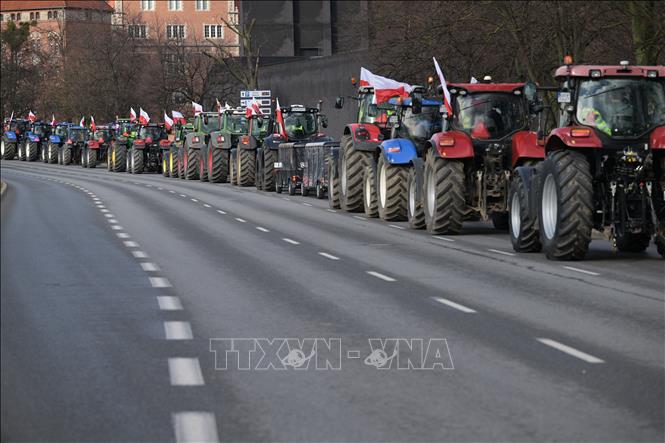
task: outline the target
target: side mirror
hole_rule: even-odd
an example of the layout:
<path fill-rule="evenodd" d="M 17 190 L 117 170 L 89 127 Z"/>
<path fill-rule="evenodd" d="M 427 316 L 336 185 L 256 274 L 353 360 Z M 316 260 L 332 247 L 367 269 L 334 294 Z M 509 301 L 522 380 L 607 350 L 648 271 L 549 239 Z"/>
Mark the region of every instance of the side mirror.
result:
<path fill-rule="evenodd" d="M 328 126 L 328 121 L 327 116 L 323 115 L 320 116 L 321 120 L 321 125 L 323 128 L 327 128 Z"/>
<path fill-rule="evenodd" d="M 532 82 L 528 81 L 529 82 L 526 82 L 523 88 L 524 92 L 524 95 L 526 99 L 529 103 L 535 103 L 537 100 L 537 89 L 536 85 Z"/>
<path fill-rule="evenodd" d="M 413 114 L 420 114 L 422 111 L 422 101 L 420 96 L 414 95 L 412 98 L 412 106 L 411 104 Z"/>
<path fill-rule="evenodd" d="M 336 96 L 335 107 L 335 108 L 340 109 L 342 109 L 344 104 L 344 97 L 342 96 L 338 96 L 337 98 Z"/>
<path fill-rule="evenodd" d="M 263 124 L 263 118 L 258 118 L 257 121 L 257 126 L 260 128 L 262 128 Z"/>

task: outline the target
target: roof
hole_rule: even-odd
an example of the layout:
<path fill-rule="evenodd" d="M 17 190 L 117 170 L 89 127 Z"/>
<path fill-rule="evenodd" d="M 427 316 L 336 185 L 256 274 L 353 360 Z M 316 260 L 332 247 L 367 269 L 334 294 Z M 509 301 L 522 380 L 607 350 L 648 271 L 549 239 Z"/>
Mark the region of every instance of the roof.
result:
<path fill-rule="evenodd" d="M 470 92 L 511 92 L 515 90 L 524 86 L 524 83 L 455 83 L 450 85 L 450 89 L 455 87 L 464 89 Z"/>
<path fill-rule="evenodd" d="M 558 78 L 570 75 L 576 77 L 590 77 L 590 71 L 595 70 L 601 70 L 601 76 L 638 76 L 647 77 L 649 71 L 657 71 L 659 79 L 665 77 L 665 66 L 633 66 L 629 65 L 626 67 L 618 65 L 573 65 L 569 66 L 562 66 L 557 69 L 555 75 Z"/>
<path fill-rule="evenodd" d="M 409 97 L 402 99 L 400 104 L 397 98 L 393 97 L 388 100 L 389 103 L 393 105 L 398 105 L 411 106 L 412 99 Z M 438 99 L 432 99 L 426 98 L 421 101 L 422 106 L 442 106 L 442 100 Z"/>
<path fill-rule="evenodd" d="M 4 12 L 15 11 L 37 10 L 56 9 L 86 9 L 99 10 L 113 12 L 113 8 L 104 0 L 2 0 L 0 3 L 0 11 Z"/>

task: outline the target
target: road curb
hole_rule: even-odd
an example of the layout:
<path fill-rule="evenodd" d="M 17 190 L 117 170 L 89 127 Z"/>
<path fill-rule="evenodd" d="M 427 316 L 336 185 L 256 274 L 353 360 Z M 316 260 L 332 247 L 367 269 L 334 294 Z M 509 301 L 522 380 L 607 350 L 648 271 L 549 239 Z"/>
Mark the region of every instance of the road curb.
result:
<path fill-rule="evenodd" d="M 6 182 L 2 181 L 1 183 L 0 181 L 0 197 L 3 196 L 6 190 L 7 186 Z"/>

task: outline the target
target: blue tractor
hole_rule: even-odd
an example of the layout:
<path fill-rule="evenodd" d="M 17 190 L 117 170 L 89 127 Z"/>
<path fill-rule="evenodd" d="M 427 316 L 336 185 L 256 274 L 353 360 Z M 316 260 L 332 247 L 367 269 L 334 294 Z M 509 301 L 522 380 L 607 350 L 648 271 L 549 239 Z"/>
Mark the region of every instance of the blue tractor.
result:
<path fill-rule="evenodd" d="M 63 136 L 58 135 L 60 143 L 57 144 L 57 160 L 60 165 L 80 164 L 82 150 L 89 138 L 89 130 L 83 127 L 76 125 L 69 125 L 66 129 L 66 134 Z"/>
<path fill-rule="evenodd" d="M 62 144 L 64 144 L 67 139 L 68 128 L 73 124 L 66 122 L 61 122 L 56 125 L 48 138 L 48 141 L 46 149 L 46 155 L 47 163 L 54 164 L 59 162 L 59 154 Z"/>
<path fill-rule="evenodd" d="M 23 146 L 19 145 L 19 156 L 21 160 L 28 161 L 37 161 L 38 159 L 44 161 L 44 152 L 48 142 L 48 138 L 51 132 L 51 127 L 47 122 L 37 121 L 29 125 L 24 141 Z"/>
<path fill-rule="evenodd" d="M 3 160 L 13 160 L 16 156 L 19 146 L 22 144 L 30 122 L 24 119 L 12 119 L 5 124 L 3 134 L 0 143 L 0 155 Z"/>

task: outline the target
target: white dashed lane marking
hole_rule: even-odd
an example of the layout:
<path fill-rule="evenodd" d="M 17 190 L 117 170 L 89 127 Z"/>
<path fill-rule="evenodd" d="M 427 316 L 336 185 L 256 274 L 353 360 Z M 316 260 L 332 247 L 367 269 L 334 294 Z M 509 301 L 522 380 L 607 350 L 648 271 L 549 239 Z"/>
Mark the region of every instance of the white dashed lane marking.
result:
<path fill-rule="evenodd" d="M 306 206 L 307 206 L 311 207 L 312 205 L 312 204 L 304 202 L 302 204 Z"/>
<path fill-rule="evenodd" d="M 367 220 L 367 218 L 360 216 L 355 215 L 352 217 L 359 220 L 363 220 L 363 221 Z"/>
<path fill-rule="evenodd" d="M 601 359 L 596 357 L 571 347 L 563 344 L 554 340 L 546 338 L 537 338 L 538 341 L 546 345 L 565 353 L 592 364 L 601 363 L 605 362 Z"/>
<path fill-rule="evenodd" d="M 282 240 L 288 243 L 295 245 L 299 245 L 300 243 L 300 242 L 293 240 L 289 238 L 283 238 Z"/>
<path fill-rule="evenodd" d="M 123 243 L 126 247 L 130 248 L 134 248 L 139 246 L 138 243 L 137 243 L 133 241 L 123 241 Z"/>
<path fill-rule="evenodd" d="M 130 235 L 126 233 L 122 232 L 116 234 L 118 238 L 130 238 Z"/>
<path fill-rule="evenodd" d="M 388 282 L 393 282 L 397 280 L 393 278 L 377 272 L 375 271 L 366 271 L 366 273 L 370 275 Z"/>
<path fill-rule="evenodd" d="M 433 236 L 433 238 L 434 238 L 445 241 L 450 242 L 455 242 L 455 240 L 453 239 L 448 238 L 440 236 Z"/>
<path fill-rule="evenodd" d="M 185 321 L 164 321 L 165 338 L 168 340 L 191 340 L 193 336 L 190 323 Z"/>
<path fill-rule="evenodd" d="M 221 210 L 217 210 L 217 212 L 223 215 L 226 215 L 226 212 Z"/>
<path fill-rule="evenodd" d="M 404 227 L 392 224 L 391 224 L 387 226 L 398 229 L 402 230 L 406 229 Z"/>
<path fill-rule="evenodd" d="M 123 230 L 124 228 L 122 226 L 118 225 L 112 225 L 111 228 L 113 230 Z"/>
<path fill-rule="evenodd" d="M 331 260 L 339 260 L 340 258 L 331 254 L 324 252 L 318 252 L 318 254 L 322 256 Z"/>
<path fill-rule="evenodd" d="M 149 277 L 150 284 L 155 288 L 165 288 L 172 287 L 172 286 L 168 279 L 161 277 Z"/>
<path fill-rule="evenodd" d="M 569 266 L 563 266 L 563 268 L 569 270 L 577 272 L 582 273 L 589 275 L 596 276 L 600 275 L 600 273 L 589 271 L 582 269 Z"/>
<path fill-rule="evenodd" d="M 198 202 L 198 200 L 193 198 L 189 199 L 193 202 Z"/>
<path fill-rule="evenodd" d="M 209 412 L 191 411 L 185 412 L 172 413 L 172 420 L 177 443 L 206 442 L 210 443 L 219 442 L 216 423 L 214 414 Z"/>
<path fill-rule="evenodd" d="M 203 204 L 203 206 L 207 208 L 211 208 L 212 207 L 208 204 Z"/>
<path fill-rule="evenodd" d="M 263 227 L 259 226 L 257 226 L 256 229 L 262 232 L 270 232 L 269 230 Z"/>
<path fill-rule="evenodd" d="M 444 298 L 438 297 L 433 297 L 433 300 L 463 312 L 466 313 L 476 313 L 476 311 L 463 305 L 454 302 Z"/>
<path fill-rule="evenodd" d="M 177 310 L 182 310 L 183 308 L 180 299 L 176 296 L 157 296 L 158 303 L 160 310 L 170 311 Z"/>
<path fill-rule="evenodd" d="M 148 256 L 145 252 L 141 251 L 132 251 L 132 255 L 136 258 L 148 258 Z"/>
<path fill-rule="evenodd" d="M 201 370 L 198 358 L 169 358 L 168 363 L 171 385 L 176 386 L 200 386 L 205 384 Z"/>
<path fill-rule="evenodd" d="M 147 272 L 153 272 L 160 271 L 160 269 L 157 264 L 149 262 L 142 262 L 140 264 L 143 270 Z"/>
<path fill-rule="evenodd" d="M 246 220 L 245 220 L 241 218 L 235 218 L 236 221 L 237 219 L 237 221 L 242 223 L 246 223 Z"/>

